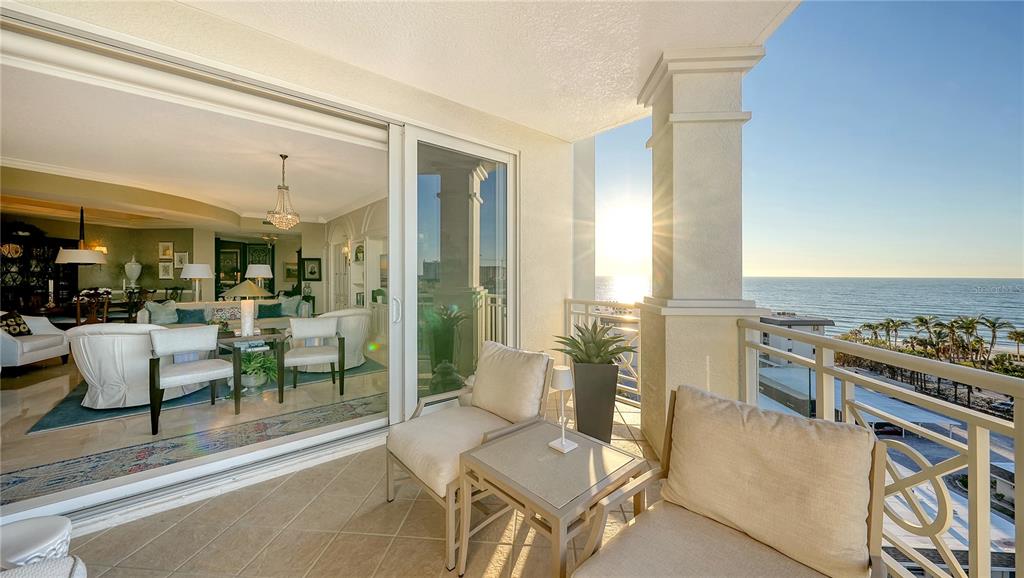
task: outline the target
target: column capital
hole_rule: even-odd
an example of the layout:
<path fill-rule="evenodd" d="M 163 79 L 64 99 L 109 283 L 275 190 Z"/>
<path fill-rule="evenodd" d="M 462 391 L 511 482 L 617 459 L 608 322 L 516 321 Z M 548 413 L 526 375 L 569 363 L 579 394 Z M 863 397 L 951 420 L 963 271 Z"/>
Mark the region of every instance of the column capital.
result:
<path fill-rule="evenodd" d="M 667 79 L 676 74 L 733 72 L 746 73 L 764 57 L 764 46 L 740 47 L 706 48 L 664 52 L 650 73 L 638 96 L 637 102 L 646 107 L 651 106 L 655 95 L 659 92 Z"/>

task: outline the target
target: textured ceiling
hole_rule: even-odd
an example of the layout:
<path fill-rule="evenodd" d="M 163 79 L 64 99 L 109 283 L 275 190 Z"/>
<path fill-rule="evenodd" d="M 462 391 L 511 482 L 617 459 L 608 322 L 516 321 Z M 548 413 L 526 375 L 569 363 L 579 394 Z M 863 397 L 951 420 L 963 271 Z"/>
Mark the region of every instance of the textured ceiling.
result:
<path fill-rule="evenodd" d="M 646 113 L 635 101 L 641 86 L 663 51 L 710 47 L 746 46 L 762 44 L 794 6 L 794 2 L 523 2 L 247 2 L 198 0 L 186 2 L 196 8 L 446 98 L 568 140 L 576 140 L 641 117 Z"/>
<path fill-rule="evenodd" d="M 227 115 L 11 67 L 1 67 L 0 110 L 3 126 L 0 144 L 4 165 L 147 189 L 209 203 L 245 216 L 260 217 L 275 205 L 281 167 L 279 153 L 289 154 L 287 175 L 294 205 L 304 221 L 326 220 L 387 196 L 386 151 Z"/>

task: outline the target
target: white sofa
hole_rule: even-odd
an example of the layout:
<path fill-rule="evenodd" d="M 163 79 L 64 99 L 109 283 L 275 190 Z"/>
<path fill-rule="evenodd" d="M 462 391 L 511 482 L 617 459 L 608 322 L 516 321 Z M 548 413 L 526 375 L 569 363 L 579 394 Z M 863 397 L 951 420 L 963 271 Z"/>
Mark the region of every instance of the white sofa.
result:
<path fill-rule="evenodd" d="M 212 321 L 214 309 L 218 307 L 226 307 L 240 310 L 241 301 L 217 301 L 215 302 L 198 302 L 176 303 L 176 309 L 193 310 L 202 309 L 207 323 Z M 289 316 L 258 318 L 255 321 L 256 326 L 262 329 L 271 328 L 285 330 L 289 327 Z M 311 317 L 310 304 L 304 301 L 300 301 L 298 307 L 298 317 Z M 137 313 L 137 323 L 144 324 L 150 323 L 150 312 L 144 308 Z M 282 299 L 264 299 L 256 300 L 257 308 L 257 315 L 259 305 L 273 305 L 283 300 Z M 232 329 L 240 327 L 240 319 L 229 320 L 229 325 Z M 166 325 L 168 327 L 185 327 L 199 324 L 178 323 Z"/>
<path fill-rule="evenodd" d="M 337 317 L 337 330 L 345 339 L 345 370 L 365 364 L 365 348 L 369 333 L 371 321 L 371 310 L 362 308 L 352 308 L 327 312 L 317 317 Z M 300 371 L 313 372 L 329 372 L 331 367 L 327 364 L 300 367 Z M 337 339 L 326 339 L 324 345 L 337 345 Z M 297 342 L 294 346 L 301 347 Z"/>
<path fill-rule="evenodd" d="M 67 332 L 76 365 L 88 385 L 88 391 L 81 405 L 94 409 L 103 409 L 149 405 L 149 360 L 152 355 L 150 332 L 166 330 L 161 325 L 108 323 L 87 325 L 72 328 Z M 165 389 L 163 400 L 173 399 L 200 389 L 207 384 L 203 383 Z M 199 354 L 185 354 L 175 357 L 176 362 L 198 359 Z M 162 366 L 170 363 L 170 359 L 161 361 Z"/>
<path fill-rule="evenodd" d="M 15 367 L 56 357 L 62 357 L 65 364 L 69 353 L 69 344 L 65 332 L 52 325 L 46 317 L 22 316 L 33 334 L 15 337 L 0 331 L 0 363 L 4 367 Z M 0 311 L 0 316 L 5 312 Z"/>

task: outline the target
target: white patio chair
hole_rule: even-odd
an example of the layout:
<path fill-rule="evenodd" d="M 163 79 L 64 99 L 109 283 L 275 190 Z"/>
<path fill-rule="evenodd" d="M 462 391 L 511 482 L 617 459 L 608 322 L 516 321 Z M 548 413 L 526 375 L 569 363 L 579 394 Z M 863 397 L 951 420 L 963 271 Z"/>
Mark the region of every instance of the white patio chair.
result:
<path fill-rule="evenodd" d="M 722 398 L 694 388 L 682 387 L 672 392 L 661 465 L 604 498 L 597 507 L 593 525 L 574 577 L 661 576 L 867 577 L 880 578 L 887 576 L 881 550 L 885 446 L 869 430 L 855 425 L 814 420 L 761 410 L 751 405 Z M 608 513 L 633 498 L 637 516 L 604 546 L 600 545 Z M 644 505 L 645 490 L 662 481 L 662 500 L 648 509 Z"/>
<path fill-rule="evenodd" d="M 457 496 L 460 454 L 496 437 L 510 433 L 540 418 L 542 412 L 552 366 L 551 358 L 545 354 L 518 350 L 493 342 L 485 342 L 482 346 L 476 372 L 471 385 L 455 391 L 428 396 L 420 399 L 416 410 L 408 421 L 392 426 L 387 439 L 387 500 L 393 502 L 395 495 L 394 466 L 399 466 L 445 509 L 446 566 L 450 571 L 455 568 L 456 538 L 456 516 L 459 507 L 465 507 L 465 497 Z M 458 399 L 459 405 L 422 415 L 427 405 Z M 507 506 L 483 520 L 482 525 L 508 511 Z M 470 503 L 477 501 L 481 495 L 473 498 Z"/>
<path fill-rule="evenodd" d="M 216 399 L 216 380 L 233 378 L 233 367 L 231 362 L 216 357 L 161 365 L 161 358 L 192 352 L 216 352 L 218 327 L 214 325 L 207 326 L 153 330 L 150 334 L 153 355 L 150 360 L 150 405 L 152 434 L 157 435 L 159 426 L 159 418 L 165 389 L 210 381 L 211 405 Z"/>
<path fill-rule="evenodd" d="M 340 377 L 339 394 L 344 396 L 345 339 L 338 331 L 337 319 L 333 317 L 319 317 L 315 318 L 290 318 L 291 348 L 285 353 L 284 364 L 286 368 L 293 368 L 292 378 L 293 388 L 297 388 L 298 367 L 321 364 L 329 364 L 332 383 L 337 383 L 336 374 L 337 368 L 341 368 Z M 328 345 L 328 341 L 334 341 L 334 344 Z"/>

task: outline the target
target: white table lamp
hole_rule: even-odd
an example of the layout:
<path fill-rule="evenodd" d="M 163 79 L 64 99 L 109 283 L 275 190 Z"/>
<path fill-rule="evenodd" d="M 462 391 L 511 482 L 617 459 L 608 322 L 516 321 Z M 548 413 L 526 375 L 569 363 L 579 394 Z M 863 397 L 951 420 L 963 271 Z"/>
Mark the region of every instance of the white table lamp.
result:
<path fill-rule="evenodd" d="M 189 279 L 193 280 L 193 296 L 195 302 L 201 302 L 201 296 L 200 279 L 213 279 L 213 274 L 209 264 L 185 264 L 180 274 L 181 279 Z"/>
<path fill-rule="evenodd" d="M 263 287 L 263 279 L 273 278 L 273 274 L 270 265 L 264 264 L 249 264 L 245 274 L 245 278 L 252 279 L 256 279 L 259 287 Z"/>
<path fill-rule="evenodd" d="M 567 453 L 576 448 L 578 444 L 565 438 L 565 430 L 566 422 L 564 396 L 564 392 L 573 389 L 574 385 L 572 371 L 568 366 L 560 365 L 554 367 L 551 389 L 559 391 L 560 401 L 560 413 L 561 435 L 560 439 L 553 440 L 548 445 L 552 448 L 562 453 Z"/>

